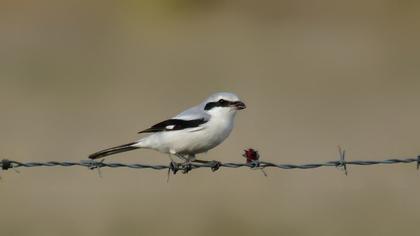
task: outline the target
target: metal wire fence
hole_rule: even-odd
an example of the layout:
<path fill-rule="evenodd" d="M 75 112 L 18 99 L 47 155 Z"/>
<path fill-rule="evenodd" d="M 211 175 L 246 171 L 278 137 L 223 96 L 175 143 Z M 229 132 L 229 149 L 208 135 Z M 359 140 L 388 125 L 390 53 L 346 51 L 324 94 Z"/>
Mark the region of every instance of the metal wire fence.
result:
<path fill-rule="evenodd" d="M 77 162 L 65 161 L 61 162 L 57 161 L 39 162 L 20 162 L 12 160 L 4 159 L 0 161 L 0 167 L 2 170 L 15 169 L 24 167 L 28 168 L 37 167 L 68 167 L 79 166 L 91 169 L 110 168 L 124 168 L 141 169 L 164 170 L 172 171 L 175 175 L 179 171 L 186 173 L 194 169 L 203 168 L 209 168 L 214 171 L 215 171 L 221 168 L 239 168 L 244 167 L 252 169 L 261 169 L 266 176 L 264 169 L 268 168 L 291 169 L 311 169 L 323 167 L 337 167 L 342 169 L 347 176 L 349 165 L 357 165 L 362 166 L 386 164 L 417 163 L 417 169 L 419 169 L 420 163 L 420 155 L 414 158 L 389 159 L 383 160 L 369 160 L 347 161 L 345 159 L 346 152 L 339 147 L 339 159 L 335 161 L 331 161 L 320 163 L 294 164 L 281 164 L 263 161 L 261 161 L 259 153 L 253 149 L 247 149 L 243 155 L 246 159 L 246 163 L 222 163 L 215 161 L 204 163 L 197 163 L 193 162 L 189 163 L 180 163 L 172 162 L 168 165 L 129 164 L 121 163 L 107 163 L 103 161 L 85 160 Z"/>

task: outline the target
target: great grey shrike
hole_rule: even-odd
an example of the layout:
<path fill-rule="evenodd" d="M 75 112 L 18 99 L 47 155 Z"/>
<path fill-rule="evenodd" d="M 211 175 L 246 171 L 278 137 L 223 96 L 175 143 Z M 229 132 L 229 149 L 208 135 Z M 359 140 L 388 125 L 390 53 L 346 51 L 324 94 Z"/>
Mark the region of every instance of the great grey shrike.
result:
<path fill-rule="evenodd" d="M 240 100 L 238 96 L 232 93 L 221 92 L 212 95 L 199 105 L 190 108 L 172 118 L 159 123 L 138 133 L 151 133 L 135 142 L 106 149 L 90 155 L 89 159 L 96 159 L 119 153 L 143 148 L 156 150 L 160 152 L 176 156 L 188 162 L 194 161 L 201 162 L 207 162 L 195 159 L 196 154 L 203 153 L 221 144 L 229 135 L 233 129 L 235 116 L 238 110 L 246 109 L 245 104 Z"/>

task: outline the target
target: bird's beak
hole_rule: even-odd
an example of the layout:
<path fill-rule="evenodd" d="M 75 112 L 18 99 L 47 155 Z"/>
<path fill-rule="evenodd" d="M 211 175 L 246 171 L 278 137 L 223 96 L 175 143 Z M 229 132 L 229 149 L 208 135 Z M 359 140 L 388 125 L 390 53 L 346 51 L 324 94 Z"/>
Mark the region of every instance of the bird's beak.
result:
<path fill-rule="evenodd" d="M 238 110 L 242 110 L 246 108 L 246 106 L 243 102 L 239 101 L 235 101 L 237 102 L 233 102 L 232 105 L 234 107 Z"/>

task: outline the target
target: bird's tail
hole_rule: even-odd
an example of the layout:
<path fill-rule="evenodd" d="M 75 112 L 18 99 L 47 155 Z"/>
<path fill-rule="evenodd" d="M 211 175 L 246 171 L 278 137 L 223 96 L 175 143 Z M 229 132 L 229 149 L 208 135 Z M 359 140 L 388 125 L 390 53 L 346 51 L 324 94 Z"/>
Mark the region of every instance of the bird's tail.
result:
<path fill-rule="evenodd" d="M 123 152 L 134 150 L 140 148 L 135 146 L 136 142 L 134 142 L 132 143 L 126 144 L 114 147 L 99 151 L 90 155 L 89 158 L 92 159 L 96 159 Z"/>

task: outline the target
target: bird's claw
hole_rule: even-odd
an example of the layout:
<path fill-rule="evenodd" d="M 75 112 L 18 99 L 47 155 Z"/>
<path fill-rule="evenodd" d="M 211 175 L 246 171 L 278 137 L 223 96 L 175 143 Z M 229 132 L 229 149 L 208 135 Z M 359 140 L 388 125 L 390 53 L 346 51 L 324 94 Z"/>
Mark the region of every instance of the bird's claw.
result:
<path fill-rule="evenodd" d="M 188 172 L 192 170 L 192 164 L 189 162 L 187 162 L 183 164 L 182 172 L 183 174 L 187 174 Z"/>
<path fill-rule="evenodd" d="M 178 172 L 179 168 L 179 164 L 173 161 L 171 161 L 169 166 L 169 170 L 172 171 L 172 172 L 174 175 Z"/>

